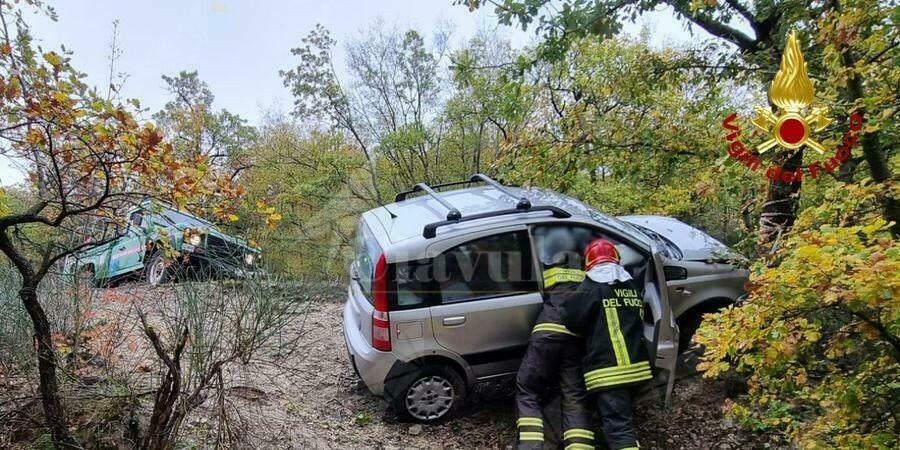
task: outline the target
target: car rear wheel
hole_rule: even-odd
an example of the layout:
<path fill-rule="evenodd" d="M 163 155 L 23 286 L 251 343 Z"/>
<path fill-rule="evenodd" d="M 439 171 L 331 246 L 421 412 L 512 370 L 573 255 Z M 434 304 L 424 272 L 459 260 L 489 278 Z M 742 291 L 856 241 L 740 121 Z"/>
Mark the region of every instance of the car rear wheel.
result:
<path fill-rule="evenodd" d="M 157 286 L 166 283 L 170 280 L 170 273 L 165 264 L 164 256 L 161 251 L 155 251 L 150 258 L 145 269 L 145 278 L 147 283 L 152 286 Z"/>
<path fill-rule="evenodd" d="M 398 395 L 393 400 L 395 411 L 404 419 L 422 423 L 435 423 L 453 417 L 465 397 L 465 385 L 461 377 L 451 367 L 435 365 L 429 365 L 421 368 L 403 389 L 398 390 Z"/>

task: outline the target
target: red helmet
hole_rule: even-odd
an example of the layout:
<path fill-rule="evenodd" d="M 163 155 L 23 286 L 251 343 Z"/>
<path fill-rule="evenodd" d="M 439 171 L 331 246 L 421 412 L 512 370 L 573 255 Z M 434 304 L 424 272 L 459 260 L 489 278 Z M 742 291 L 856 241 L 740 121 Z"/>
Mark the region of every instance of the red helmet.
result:
<path fill-rule="evenodd" d="M 600 263 L 609 262 L 619 263 L 620 258 L 616 248 L 612 243 L 602 238 L 598 238 L 590 242 L 586 247 L 584 252 L 585 264 L 585 270 L 589 270 L 594 266 Z"/>

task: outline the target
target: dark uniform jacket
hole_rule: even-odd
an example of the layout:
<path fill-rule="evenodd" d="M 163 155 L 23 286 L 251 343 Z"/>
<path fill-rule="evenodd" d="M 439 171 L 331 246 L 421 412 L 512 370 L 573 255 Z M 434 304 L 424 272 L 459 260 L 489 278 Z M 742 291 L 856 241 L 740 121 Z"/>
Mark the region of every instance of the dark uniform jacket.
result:
<path fill-rule="evenodd" d="M 643 337 L 643 302 L 633 281 L 606 283 L 598 283 L 586 277 L 578 287 L 580 300 L 565 302 L 562 312 L 562 323 L 570 331 L 585 338 L 586 354 L 583 363 L 585 386 L 589 392 L 634 384 L 653 378 Z"/>
<path fill-rule="evenodd" d="M 544 287 L 544 303 L 529 340 L 529 344 L 518 371 L 516 382 L 517 386 L 516 403 L 517 413 L 518 449 L 540 449 L 551 443 L 567 448 L 594 448 L 594 434 L 592 430 L 592 413 L 588 405 L 582 379 L 581 361 L 584 354 L 582 340 L 562 324 L 563 309 L 568 302 L 580 300 L 578 289 L 585 276 L 582 270 L 553 267 L 543 271 Z M 545 423 L 543 409 L 557 387 L 562 398 L 561 407 L 562 429 L 558 430 L 553 419 Z"/>
<path fill-rule="evenodd" d="M 566 328 L 563 322 L 564 307 L 568 303 L 580 300 L 578 292 L 581 283 L 585 278 L 585 273 L 579 269 L 551 268 L 543 271 L 543 277 L 545 297 L 542 309 L 537 319 L 533 332 L 544 331 L 560 333 L 568 336 L 577 337 L 575 333 Z"/>

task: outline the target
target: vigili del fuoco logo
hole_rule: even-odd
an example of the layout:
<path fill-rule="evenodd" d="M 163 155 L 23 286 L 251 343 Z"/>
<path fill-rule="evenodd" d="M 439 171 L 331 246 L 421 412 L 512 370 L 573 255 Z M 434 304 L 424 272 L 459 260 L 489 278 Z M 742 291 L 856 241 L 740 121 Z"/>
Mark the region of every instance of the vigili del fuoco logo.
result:
<path fill-rule="evenodd" d="M 728 143 L 728 154 L 756 173 L 759 168 L 761 160 L 759 156 L 779 145 L 785 152 L 792 152 L 805 146 L 823 156 L 831 152 L 814 138 L 813 134 L 827 127 L 834 120 L 828 117 L 829 110 L 828 106 L 811 106 L 814 92 L 796 34 L 792 31 L 789 35 L 779 69 L 774 78 L 769 91 L 769 99 L 778 109 L 777 113 L 770 112 L 769 108 L 758 106 L 754 108 L 755 116 L 751 121 L 754 127 L 769 138 L 755 147 L 755 151 L 746 148 L 740 138 L 742 129 L 736 124 L 737 113 L 732 113 L 722 123 Z M 786 170 L 776 164 L 764 171 L 767 178 L 789 183 L 802 181 L 804 171 L 814 180 L 823 170 L 830 173 L 837 169 L 849 156 L 863 122 L 862 116 L 855 111 L 849 118 L 849 129 L 844 135 L 841 143 L 827 159 L 816 161 L 795 170 Z"/>

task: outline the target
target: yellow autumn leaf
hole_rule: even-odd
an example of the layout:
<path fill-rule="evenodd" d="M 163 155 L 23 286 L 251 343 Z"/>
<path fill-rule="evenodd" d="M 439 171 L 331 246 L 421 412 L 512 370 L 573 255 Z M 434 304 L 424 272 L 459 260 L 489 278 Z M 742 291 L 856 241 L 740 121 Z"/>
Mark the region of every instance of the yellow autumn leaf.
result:
<path fill-rule="evenodd" d="M 59 55 L 54 52 L 48 52 L 43 55 L 44 59 L 50 64 L 55 67 L 59 66 L 61 61 L 60 60 Z"/>
<path fill-rule="evenodd" d="M 26 142 L 31 145 L 36 145 L 44 143 L 44 135 L 38 128 L 32 128 L 28 130 L 25 138 Z"/>
<path fill-rule="evenodd" d="M 57 346 L 57 350 L 60 354 L 65 355 L 71 352 L 71 347 L 66 344 L 66 343 L 61 342 L 56 344 Z"/>

